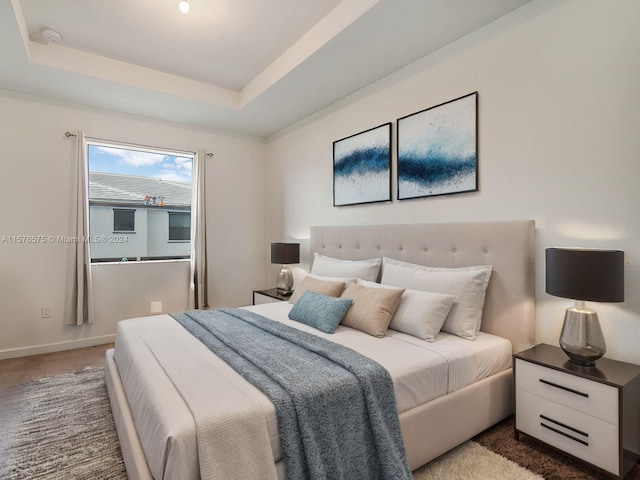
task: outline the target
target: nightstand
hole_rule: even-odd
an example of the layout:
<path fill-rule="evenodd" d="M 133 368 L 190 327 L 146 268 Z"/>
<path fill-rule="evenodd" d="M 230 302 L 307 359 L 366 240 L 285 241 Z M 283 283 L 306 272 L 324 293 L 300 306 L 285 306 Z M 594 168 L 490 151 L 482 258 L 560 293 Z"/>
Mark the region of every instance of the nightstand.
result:
<path fill-rule="evenodd" d="M 264 290 L 253 290 L 253 305 L 257 305 L 267 303 L 271 303 L 283 301 L 288 301 L 292 295 L 284 295 L 280 294 L 276 288 Z"/>
<path fill-rule="evenodd" d="M 604 358 L 598 360 L 595 367 L 584 367 L 570 363 L 567 356 L 559 347 L 544 344 L 540 344 L 532 348 L 514 355 L 515 395 L 515 421 L 516 439 L 522 432 L 618 478 L 622 478 L 640 459 L 640 366 Z"/>

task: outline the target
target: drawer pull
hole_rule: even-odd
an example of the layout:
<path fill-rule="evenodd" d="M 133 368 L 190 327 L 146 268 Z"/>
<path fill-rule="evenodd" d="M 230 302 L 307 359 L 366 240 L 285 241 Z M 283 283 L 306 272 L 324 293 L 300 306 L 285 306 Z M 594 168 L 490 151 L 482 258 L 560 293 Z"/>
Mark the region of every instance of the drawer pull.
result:
<path fill-rule="evenodd" d="M 555 428 L 545 424 L 541 422 L 540 424 L 541 426 L 566 437 L 577 442 L 586 446 L 590 446 L 588 442 L 561 431 Z"/>
<path fill-rule="evenodd" d="M 551 422 L 562 427 L 573 431 L 583 436 L 588 437 L 588 433 L 582 431 L 575 428 L 553 419 L 544 415 L 540 414 L 540 418 L 547 421 Z"/>
<path fill-rule="evenodd" d="M 589 397 L 589 394 L 554 383 L 543 379 L 539 379 L 540 382 L 544 384 L 570 392 L 584 397 L 587 398 Z"/>

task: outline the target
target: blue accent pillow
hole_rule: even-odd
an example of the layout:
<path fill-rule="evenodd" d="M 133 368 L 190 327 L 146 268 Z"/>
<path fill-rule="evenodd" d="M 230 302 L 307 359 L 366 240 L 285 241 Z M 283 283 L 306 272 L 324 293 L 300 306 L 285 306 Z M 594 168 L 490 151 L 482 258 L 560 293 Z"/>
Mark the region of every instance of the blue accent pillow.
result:
<path fill-rule="evenodd" d="M 326 333 L 334 333 L 338 325 L 352 304 L 352 300 L 327 296 L 323 295 L 307 290 L 303 294 L 295 303 L 289 313 L 289 318 L 293 320 L 312 326 Z"/>

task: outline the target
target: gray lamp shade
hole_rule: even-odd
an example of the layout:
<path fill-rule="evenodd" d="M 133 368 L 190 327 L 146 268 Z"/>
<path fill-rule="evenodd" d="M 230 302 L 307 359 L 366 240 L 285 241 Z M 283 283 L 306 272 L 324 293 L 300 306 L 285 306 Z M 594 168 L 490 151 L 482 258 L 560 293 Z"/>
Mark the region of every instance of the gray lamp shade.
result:
<path fill-rule="evenodd" d="M 283 265 L 300 263 L 300 245 L 297 243 L 291 243 L 275 242 L 271 244 L 271 263 Z"/>
<path fill-rule="evenodd" d="M 546 292 L 555 296 L 584 301 L 607 302 L 624 302 L 624 251 L 614 250 L 570 249 L 561 248 L 546 248 Z"/>

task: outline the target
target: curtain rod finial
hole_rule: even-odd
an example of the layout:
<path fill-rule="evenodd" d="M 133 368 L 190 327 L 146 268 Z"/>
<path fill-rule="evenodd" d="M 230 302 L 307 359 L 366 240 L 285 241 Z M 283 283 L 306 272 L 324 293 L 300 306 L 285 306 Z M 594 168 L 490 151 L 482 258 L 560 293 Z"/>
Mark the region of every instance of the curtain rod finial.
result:
<path fill-rule="evenodd" d="M 69 138 L 70 137 L 75 137 L 76 135 L 77 134 L 73 134 L 68 131 L 66 132 L 65 133 L 65 137 Z"/>

